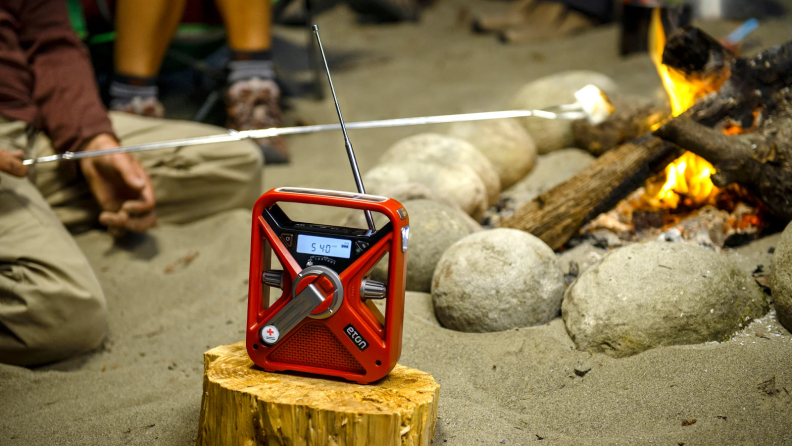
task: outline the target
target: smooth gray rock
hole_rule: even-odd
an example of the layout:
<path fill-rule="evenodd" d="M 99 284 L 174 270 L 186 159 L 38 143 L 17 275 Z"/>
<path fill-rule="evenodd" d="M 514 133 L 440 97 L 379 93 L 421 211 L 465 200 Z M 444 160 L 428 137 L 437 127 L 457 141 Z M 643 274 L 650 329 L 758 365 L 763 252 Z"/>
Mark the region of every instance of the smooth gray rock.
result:
<path fill-rule="evenodd" d="M 563 274 L 553 251 L 538 238 L 526 232 L 506 228 L 483 231 L 470 235 L 458 241 L 445 252 L 438 263 L 432 281 L 432 295 L 435 312 L 439 320 L 445 327 L 455 330 L 469 332 L 492 332 L 537 325 L 548 322 L 558 315 L 564 291 Z"/>
<path fill-rule="evenodd" d="M 570 273 L 570 262 L 577 263 L 579 273 L 582 273 L 597 264 L 609 251 L 605 249 L 594 246 L 588 243 L 583 243 L 557 255 L 561 268 L 565 274 Z"/>
<path fill-rule="evenodd" d="M 779 321 L 788 330 L 792 331 L 792 222 L 784 230 L 780 243 L 776 247 L 773 256 L 771 275 L 770 279 L 773 301 Z"/>
<path fill-rule="evenodd" d="M 761 273 L 765 274 L 769 277 L 771 273 L 775 249 L 781 241 L 783 233 L 776 233 L 733 249 L 725 249 L 720 253 L 724 254 L 745 272 L 751 274 L 761 266 Z"/>
<path fill-rule="evenodd" d="M 597 86 L 608 95 L 613 95 L 618 89 L 614 81 L 603 74 L 591 71 L 566 71 L 535 80 L 521 88 L 510 103 L 512 109 L 537 109 L 559 105 L 575 103 L 574 93 L 589 84 Z M 550 120 L 527 117 L 519 119 L 536 143 L 539 154 L 543 154 L 573 145 L 572 121 Z"/>
<path fill-rule="evenodd" d="M 481 226 L 461 210 L 442 203 L 430 200 L 415 200 L 402 203 L 408 212 L 410 223 L 410 238 L 407 259 L 407 278 L 406 289 L 410 291 L 429 292 L 431 288 L 432 277 L 436 266 L 443 253 L 455 242 L 470 234 L 482 230 Z M 385 281 L 387 277 L 387 266 L 381 261 L 372 273 L 375 280 Z"/>
<path fill-rule="evenodd" d="M 472 169 L 479 177 L 485 186 L 488 206 L 497 202 L 501 191 L 501 186 L 497 171 L 487 157 L 479 151 L 477 147 L 462 139 L 434 133 L 422 133 L 399 140 L 382 154 L 379 162 L 384 165 L 405 162 L 454 167 L 466 167 Z"/>
<path fill-rule="evenodd" d="M 567 291 L 562 306 L 562 314 L 567 330 L 578 349 L 602 352 L 618 357 L 633 355 L 654 347 L 690 344 L 724 340 L 751 320 L 762 316 L 769 310 L 766 298 L 753 279 L 724 256 L 706 248 L 680 243 L 650 242 L 630 245 L 613 251 L 604 257 L 600 263 L 584 272 Z"/>
<path fill-rule="evenodd" d="M 544 155 L 539 156 L 535 167 L 532 172 L 510 188 L 502 193 L 499 205 L 488 208 L 483 219 L 486 226 L 497 226 L 501 219 L 509 216 L 537 196 L 571 177 L 594 160 L 593 156 L 586 151 L 573 148 L 567 148 Z"/>
<path fill-rule="evenodd" d="M 371 194 L 392 197 L 399 195 L 407 195 L 403 191 L 428 191 L 434 199 L 460 207 L 465 212 L 477 220 L 483 216 L 487 206 L 487 198 L 485 186 L 478 174 L 470 167 L 462 165 L 455 166 L 412 161 L 389 164 L 380 164 L 363 175 L 363 181 L 366 187 L 366 191 Z M 412 196 L 421 196 L 416 193 Z"/>
<path fill-rule="evenodd" d="M 466 140 L 481 151 L 492 163 L 499 176 L 502 190 L 508 188 L 524 177 L 534 168 L 537 157 L 537 150 L 535 142 L 517 119 L 498 119 L 494 120 L 459 122 L 452 125 L 448 135 Z"/>
<path fill-rule="evenodd" d="M 517 208 L 544 192 L 569 179 L 582 169 L 590 164 L 595 159 L 589 152 L 574 148 L 567 148 L 539 156 L 536 167 L 532 172 L 510 188 L 503 192 L 502 197 L 513 200 Z"/>

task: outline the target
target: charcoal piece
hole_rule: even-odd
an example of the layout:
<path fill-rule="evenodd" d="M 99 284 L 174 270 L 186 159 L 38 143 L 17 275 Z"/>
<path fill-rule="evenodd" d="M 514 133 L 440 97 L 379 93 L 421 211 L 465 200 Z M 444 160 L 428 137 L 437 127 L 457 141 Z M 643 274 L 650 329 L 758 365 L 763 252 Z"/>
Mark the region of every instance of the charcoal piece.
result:
<path fill-rule="evenodd" d="M 645 229 L 652 228 L 661 228 L 664 223 L 664 219 L 665 211 L 648 211 L 638 210 L 633 212 L 632 217 L 633 224 L 636 232 L 639 232 Z"/>
<path fill-rule="evenodd" d="M 758 237 L 756 233 L 736 233 L 727 237 L 724 243 L 724 247 L 735 248 L 746 245 L 751 242 L 756 240 Z"/>

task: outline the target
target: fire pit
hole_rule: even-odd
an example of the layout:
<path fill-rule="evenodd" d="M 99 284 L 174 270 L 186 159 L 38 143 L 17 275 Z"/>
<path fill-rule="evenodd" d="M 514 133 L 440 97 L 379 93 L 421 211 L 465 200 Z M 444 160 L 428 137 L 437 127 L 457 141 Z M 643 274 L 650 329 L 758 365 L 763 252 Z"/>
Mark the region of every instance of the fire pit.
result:
<path fill-rule="evenodd" d="M 781 227 L 792 218 L 792 159 L 792 117 L 790 111 L 792 76 L 792 43 L 769 49 L 751 58 L 739 58 L 699 29 L 688 27 L 675 30 L 667 40 L 657 12 L 650 35 L 652 57 L 669 97 L 671 116 L 652 125 L 654 137 L 646 135 L 606 151 L 596 161 L 569 180 L 546 192 L 501 221 L 501 226 L 523 229 L 535 234 L 555 249 L 574 245 L 584 239 L 594 239 L 596 244 L 611 247 L 628 242 L 648 240 L 686 241 L 716 248 L 740 245 Z M 650 118 L 645 109 L 641 120 Z M 596 128 L 587 132 L 596 136 Z"/>

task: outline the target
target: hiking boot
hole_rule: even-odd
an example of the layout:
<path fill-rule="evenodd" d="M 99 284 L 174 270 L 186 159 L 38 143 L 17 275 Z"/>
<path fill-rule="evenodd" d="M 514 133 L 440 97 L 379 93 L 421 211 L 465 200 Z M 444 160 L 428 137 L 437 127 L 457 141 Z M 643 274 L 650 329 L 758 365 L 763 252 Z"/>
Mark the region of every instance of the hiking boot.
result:
<path fill-rule="evenodd" d="M 250 79 L 235 81 L 228 89 L 226 93 L 226 101 L 228 118 L 227 127 L 238 131 L 279 127 L 281 126 L 281 110 L 279 104 L 280 90 L 273 80 L 254 77 Z M 289 162 L 289 151 L 285 139 L 281 136 L 256 139 L 256 143 L 260 146 L 265 159 L 265 164 L 280 164 Z"/>

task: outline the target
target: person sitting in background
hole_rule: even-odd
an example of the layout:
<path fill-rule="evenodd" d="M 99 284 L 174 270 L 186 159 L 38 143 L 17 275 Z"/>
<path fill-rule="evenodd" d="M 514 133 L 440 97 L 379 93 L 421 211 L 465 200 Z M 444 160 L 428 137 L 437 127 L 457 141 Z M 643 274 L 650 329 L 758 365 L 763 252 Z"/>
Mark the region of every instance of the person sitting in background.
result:
<path fill-rule="evenodd" d="M 66 228 L 76 229 L 104 225 L 116 236 L 126 231 L 146 231 L 158 222 L 187 223 L 228 209 L 252 206 L 261 191 L 262 155 L 257 145 L 245 141 L 168 149 L 132 154 L 117 154 L 70 161 L 33 165 L 29 171 L 20 158 L 44 156 L 66 151 L 92 151 L 118 147 L 120 142 L 134 144 L 223 133 L 221 128 L 197 123 L 167 120 L 107 112 L 100 101 L 87 51 L 72 30 L 64 0 L 6 0 L 0 4 L 0 363 L 31 366 L 60 360 L 100 347 L 107 330 L 105 297 L 91 267 Z M 29 137 L 32 124 L 44 132 L 34 140 Z"/>
<path fill-rule="evenodd" d="M 271 52 L 271 9 L 269 0 L 215 0 L 223 18 L 227 34 L 227 41 L 233 55 L 228 67 L 226 103 L 228 116 L 227 126 L 238 131 L 281 126 L 280 91 L 275 81 Z M 157 76 L 168 47 L 184 12 L 186 0 L 149 0 L 143 8 L 140 2 L 133 0 L 118 0 L 116 6 L 115 77 L 110 87 L 110 109 L 146 116 L 164 117 L 164 108 L 158 99 Z M 258 140 L 268 164 L 289 162 L 289 152 L 285 139 L 279 136 Z"/>

